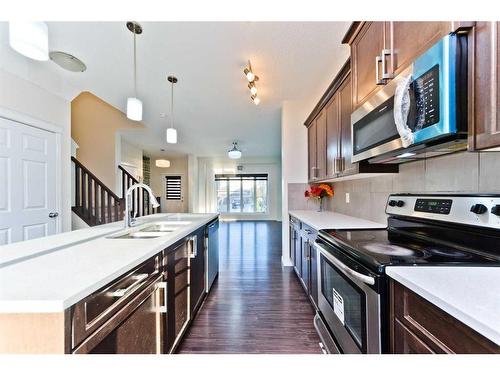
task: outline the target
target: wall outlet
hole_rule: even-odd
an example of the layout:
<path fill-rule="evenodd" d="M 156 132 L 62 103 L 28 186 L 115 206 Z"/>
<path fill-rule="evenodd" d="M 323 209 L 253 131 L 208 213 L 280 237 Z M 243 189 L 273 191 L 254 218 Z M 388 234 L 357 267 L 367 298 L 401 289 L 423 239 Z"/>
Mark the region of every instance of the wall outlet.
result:
<path fill-rule="evenodd" d="M 346 203 L 350 203 L 350 195 L 349 193 L 345 193 L 345 199 Z"/>

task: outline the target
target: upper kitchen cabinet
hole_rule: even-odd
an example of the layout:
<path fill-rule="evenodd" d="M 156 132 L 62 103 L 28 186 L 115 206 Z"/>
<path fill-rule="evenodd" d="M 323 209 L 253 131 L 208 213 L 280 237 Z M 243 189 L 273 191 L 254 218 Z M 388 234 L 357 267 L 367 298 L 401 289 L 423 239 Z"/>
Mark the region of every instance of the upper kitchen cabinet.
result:
<path fill-rule="evenodd" d="M 500 39 L 500 22 L 477 22 L 475 27 L 470 35 L 469 41 L 474 45 L 472 81 L 473 81 L 473 101 L 474 113 L 473 118 L 470 118 L 469 137 L 469 150 L 479 150 L 500 147 L 500 75 L 498 62 L 500 58 L 500 49 L 498 44 Z"/>
<path fill-rule="evenodd" d="M 354 108 L 361 104 L 372 94 L 377 91 L 378 86 L 382 81 L 381 69 L 382 65 L 381 52 L 386 49 L 385 26 L 386 22 L 354 22 L 344 38 L 343 43 L 349 43 L 351 50 L 351 61 L 353 88 L 352 92 L 353 104 Z"/>
<path fill-rule="evenodd" d="M 411 63 L 417 57 L 440 39 L 449 33 L 464 27 L 468 27 L 470 23 L 450 21 L 446 22 L 353 22 L 342 42 L 350 45 L 351 49 L 353 110 L 361 105 L 382 86 L 388 82 Z"/>
<path fill-rule="evenodd" d="M 305 122 L 308 129 L 309 163 L 309 182 L 325 181 L 362 173 L 370 174 L 377 173 L 398 173 L 398 166 L 393 164 L 382 165 L 378 164 L 370 164 L 366 162 L 352 163 L 351 114 L 353 109 L 352 100 L 352 83 L 350 71 L 351 67 L 349 59 L 334 79 L 327 90 Z"/>
<path fill-rule="evenodd" d="M 314 181 L 324 179 L 326 175 L 326 116 L 324 111 L 320 111 L 308 126 L 308 155 L 309 177 L 309 181 Z"/>

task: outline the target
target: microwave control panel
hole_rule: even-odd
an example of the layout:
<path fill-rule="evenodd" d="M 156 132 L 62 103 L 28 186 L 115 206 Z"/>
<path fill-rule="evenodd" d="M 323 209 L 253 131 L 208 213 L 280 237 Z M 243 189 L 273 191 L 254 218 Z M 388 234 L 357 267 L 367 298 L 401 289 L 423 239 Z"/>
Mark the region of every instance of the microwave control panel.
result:
<path fill-rule="evenodd" d="M 416 120 L 415 126 L 416 130 L 430 126 L 440 121 L 439 106 L 439 65 L 437 64 L 422 75 L 417 78 L 412 82 L 416 113 Z"/>

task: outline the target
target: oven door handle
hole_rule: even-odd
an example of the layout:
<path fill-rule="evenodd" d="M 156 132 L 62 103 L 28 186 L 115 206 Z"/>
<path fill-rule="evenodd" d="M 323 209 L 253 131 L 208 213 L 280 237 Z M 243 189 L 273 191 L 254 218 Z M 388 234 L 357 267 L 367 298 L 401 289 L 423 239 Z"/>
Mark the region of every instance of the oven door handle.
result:
<path fill-rule="evenodd" d="M 358 272 L 350 268 L 339 260 L 330 254 L 324 247 L 320 245 L 316 242 L 314 245 L 321 253 L 323 255 L 337 267 L 343 272 L 347 275 L 351 276 L 369 285 L 375 285 L 375 278 Z"/>

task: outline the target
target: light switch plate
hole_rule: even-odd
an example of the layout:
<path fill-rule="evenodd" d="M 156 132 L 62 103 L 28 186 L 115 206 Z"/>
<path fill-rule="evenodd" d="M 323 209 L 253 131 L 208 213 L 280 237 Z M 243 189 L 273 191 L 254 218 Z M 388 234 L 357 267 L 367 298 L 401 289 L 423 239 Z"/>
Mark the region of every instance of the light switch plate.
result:
<path fill-rule="evenodd" d="M 350 195 L 349 193 L 345 193 L 345 197 L 346 203 L 350 203 Z"/>

